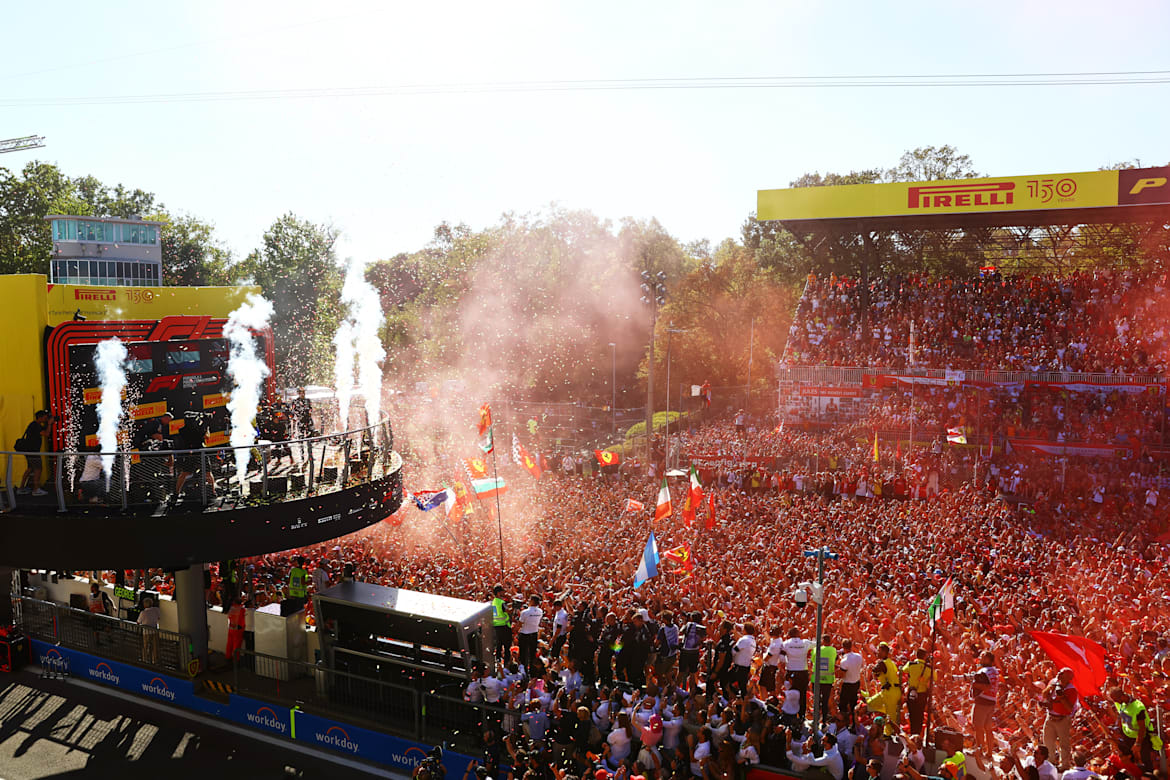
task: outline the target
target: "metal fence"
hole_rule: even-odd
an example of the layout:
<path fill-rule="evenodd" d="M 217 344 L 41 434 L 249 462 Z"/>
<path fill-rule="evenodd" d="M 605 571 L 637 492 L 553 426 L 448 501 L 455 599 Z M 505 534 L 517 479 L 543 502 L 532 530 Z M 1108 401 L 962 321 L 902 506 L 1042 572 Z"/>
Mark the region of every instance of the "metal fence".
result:
<path fill-rule="evenodd" d="M 971 382 L 991 384 L 1020 384 L 1025 382 L 1066 383 L 1080 383 L 1104 385 L 1149 384 L 1165 383 L 1166 377 L 1159 375 L 1049 371 L 955 370 L 917 368 L 912 370 L 883 367 L 795 366 L 779 365 L 776 375 L 779 381 L 824 385 L 862 384 L 866 375 L 890 375 L 923 377 L 942 381 Z"/>
<path fill-rule="evenodd" d="M 114 660 L 185 676 L 189 674 L 192 656 L 190 638 L 184 634 L 140 625 L 115 618 L 28 597 L 20 597 L 19 604 L 22 628 L 28 637 Z"/>
<path fill-rule="evenodd" d="M 56 506 L 58 512 L 94 504 L 108 507 L 166 509 L 184 504 L 209 510 L 238 508 L 249 504 L 310 497 L 379 479 L 396 469 L 392 430 L 387 418 L 377 424 L 338 434 L 275 442 L 262 441 L 246 447 L 222 447 L 193 450 L 150 449 L 103 452 L 26 453 L 0 450 L 4 463 L 4 488 L 0 493 L 0 508 L 11 509 L 20 506 Z M 41 462 L 42 484 L 20 488 L 26 468 L 33 460 Z M 243 480 L 238 476 L 237 457 L 244 465 Z"/>
<path fill-rule="evenodd" d="M 444 742 L 461 751 L 475 751 L 482 747 L 482 736 L 485 729 L 511 729 L 519 723 L 519 712 L 496 705 L 480 703 L 474 704 L 454 696 L 422 691 L 407 686 L 326 668 L 322 665 L 290 660 L 244 650 L 233 666 L 230 679 L 235 692 L 282 706 L 296 707 L 310 713 L 339 718 L 426 742 Z"/>

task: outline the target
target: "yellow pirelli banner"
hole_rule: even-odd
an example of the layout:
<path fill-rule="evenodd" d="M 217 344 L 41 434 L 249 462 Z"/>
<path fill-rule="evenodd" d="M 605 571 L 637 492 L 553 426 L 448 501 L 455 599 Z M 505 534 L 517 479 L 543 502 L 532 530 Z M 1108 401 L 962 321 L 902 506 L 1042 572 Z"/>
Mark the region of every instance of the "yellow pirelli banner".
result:
<path fill-rule="evenodd" d="M 47 288 L 47 325 L 54 326 L 69 321 L 79 314 L 90 320 L 158 320 L 165 316 L 186 315 L 200 315 L 225 318 L 243 303 L 249 292 L 260 293 L 259 288 L 254 286 L 230 287 L 102 287 L 50 284 Z"/>
<path fill-rule="evenodd" d="M 1100 208 L 1135 205 L 1170 204 L 1170 167 L 1041 175 L 797 188 L 758 191 L 757 216 L 759 220 L 813 220 L 1070 209 Z"/>

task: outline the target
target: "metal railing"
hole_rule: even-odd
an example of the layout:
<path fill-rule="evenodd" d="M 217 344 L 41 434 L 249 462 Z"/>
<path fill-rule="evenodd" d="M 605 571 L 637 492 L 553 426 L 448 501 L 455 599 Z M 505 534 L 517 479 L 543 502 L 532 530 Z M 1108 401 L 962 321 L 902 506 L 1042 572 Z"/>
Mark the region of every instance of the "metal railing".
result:
<path fill-rule="evenodd" d="M 77 609 L 61 604 L 34 599 L 26 596 L 19 599 L 22 631 L 29 637 L 113 660 L 185 676 L 189 673 L 191 654 L 191 639 L 185 634 L 140 625 L 108 616 Z"/>
<path fill-rule="evenodd" d="M 47 507 L 63 512 L 93 504 L 122 509 L 147 507 L 156 512 L 183 504 L 209 510 L 237 508 L 251 504 L 310 497 L 379 479 L 394 471 L 401 463 L 393 451 L 393 433 L 387 417 L 378 423 L 343 433 L 275 442 L 262 441 L 246 446 L 180 450 L 162 449 L 122 450 L 111 452 L 37 452 L 0 451 L 4 462 L 4 488 L 0 493 L 0 508 Z M 34 487 L 20 488 L 25 467 L 39 459 L 42 482 Z M 237 477 L 236 453 L 247 463 L 243 481 Z"/>
<path fill-rule="evenodd" d="M 510 732 L 519 723 L 520 711 L 498 705 L 468 702 L 456 696 L 422 691 L 407 686 L 327 668 L 322 665 L 290 660 L 244 650 L 233 665 L 231 683 L 236 693 L 282 706 L 296 707 L 312 714 L 335 717 L 425 742 L 445 742 L 456 750 L 475 751 L 482 748 L 483 730 L 500 728 Z"/>
<path fill-rule="evenodd" d="M 1165 383 L 1166 379 L 1163 375 L 1045 371 L 973 370 L 953 370 L 918 368 L 912 370 L 888 367 L 793 366 L 779 365 L 776 374 L 779 381 L 824 385 L 861 385 L 867 375 L 911 376 L 939 380 L 941 384 L 950 381 L 962 381 L 992 384 L 1020 384 L 1027 382 L 1100 384 L 1098 385 L 1156 384 Z"/>

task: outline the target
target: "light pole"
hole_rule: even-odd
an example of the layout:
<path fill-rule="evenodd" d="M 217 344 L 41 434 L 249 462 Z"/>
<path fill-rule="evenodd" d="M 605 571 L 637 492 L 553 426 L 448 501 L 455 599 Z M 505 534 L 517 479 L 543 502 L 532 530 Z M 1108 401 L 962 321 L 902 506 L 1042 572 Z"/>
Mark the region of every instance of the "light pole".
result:
<path fill-rule="evenodd" d="M 651 307 L 651 317 L 647 385 L 646 424 L 646 454 L 647 468 L 652 461 L 653 400 L 655 349 L 655 337 L 657 308 L 665 303 L 665 285 L 666 275 L 662 270 L 653 275 L 649 270 L 644 270 L 641 275 L 643 282 L 641 286 L 642 294 L 641 301 Z"/>
<path fill-rule="evenodd" d="M 612 425 L 611 436 L 616 437 L 616 343 L 610 341 L 611 353 L 611 365 L 612 369 L 611 378 L 611 405 Z"/>
<path fill-rule="evenodd" d="M 665 440 L 665 468 L 668 469 L 670 464 L 670 420 L 669 415 L 670 409 L 669 405 L 670 395 L 671 352 L 672 336 L 673 333 L 685 333 L 686 329 L 674 329 L 672 321 L 667 328 L 668 339 L 667 362 L 666 385 L 666 417 Z"/>
<path fill-rule="evenodd" d="M 818 561 L 817 578 L 815 582 L 802 582 L 798 584 L 798 588 L 806 591 L 817 605 L 817 619 L 815 649 L 814 658 L 816 662 L 812 671 L 814 675 L 813 688 L 813 732 L 814 744 L 820 745 L 820 726 L 821 722 L 820 705 L 820 681 L 821 649 L 823 622 L 824 592 L 823 579 L 825 558 L 835 559 L 839 556 L 824 546 L 814 550 L 804 550 L 803 557 L 816 557 Z"/>

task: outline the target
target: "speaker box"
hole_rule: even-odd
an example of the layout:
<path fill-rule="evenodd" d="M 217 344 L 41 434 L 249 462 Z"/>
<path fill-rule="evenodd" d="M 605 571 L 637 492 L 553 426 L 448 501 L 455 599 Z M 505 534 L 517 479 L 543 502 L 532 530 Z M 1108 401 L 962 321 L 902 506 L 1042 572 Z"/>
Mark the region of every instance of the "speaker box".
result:
<path fill-rule="evenodd" d="M 945 727 L 940 727 L 933 730 L 933 734 L 936 749 L 942 751 L 949 757 L 962 750 L 964 745 L 964 737 L 962 733 L 953 730 Z"/>

